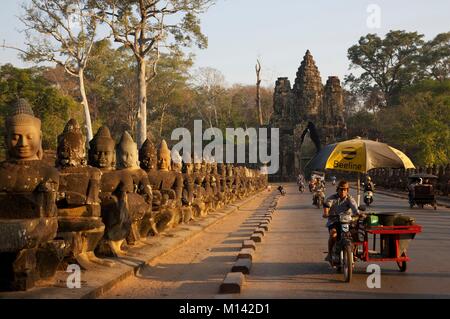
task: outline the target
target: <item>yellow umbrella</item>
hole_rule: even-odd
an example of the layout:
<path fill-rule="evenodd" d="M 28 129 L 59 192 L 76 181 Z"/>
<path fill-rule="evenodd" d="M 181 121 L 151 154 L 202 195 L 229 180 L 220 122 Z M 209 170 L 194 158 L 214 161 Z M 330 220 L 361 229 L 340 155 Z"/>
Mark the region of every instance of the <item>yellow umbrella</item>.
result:
<path fill-rule="evenodd" d="M 409 169 L 415 167 L 411 160 L 402 152 L 384 143 L 358 138 L 353 139 L 332 144 L 326 146 L 306 165 L 311 169 L 324 169 L 339 170 L 358 173 L 358 206 L 359 204 L 359 173 L 367 173 L 370 169 L 377 168 L 402 168 Z"/>

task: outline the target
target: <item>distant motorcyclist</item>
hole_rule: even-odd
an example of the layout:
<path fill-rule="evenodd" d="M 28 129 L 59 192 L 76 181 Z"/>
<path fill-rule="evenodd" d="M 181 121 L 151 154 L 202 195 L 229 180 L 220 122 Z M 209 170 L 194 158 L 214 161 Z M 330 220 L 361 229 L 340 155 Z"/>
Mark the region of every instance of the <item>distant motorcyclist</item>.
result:
<path fill-rule="evenodd" d="M 367 191 L 374 192 L 375 190 L 374 183 L 372 181 L 370 176 L 369 175 L 366 179 L 366 183 L 362 184 L 364 185 L 364 192 L 369 192 Z"/>
<path fill-rule="evenodd" d="M 408 198 L 411 209 L 414 205 L 414 201 L 415 187 L 416 185 L 420 185 L 423 183 L 423 179 L 421 178 L 417 179 L 414 179 L 408 186 Z"/>
<path fill-rule="evenodd" d="M 280 194 L 284 196 L 286 193 L 286 191 L 285 191 L 283 186 L 281 185 L 279 185 L 277 189 L 280 193 Z"/>
<path fill-rule="evenodd" d="M 318 197 L 321 192 L 322 192 L 324 196 L 325 192 L 325 185 L 324 181 L 319 178 L 316 178 L 313 189 L 313 205 L 316 205 L 317 203 Z"/>
<path fill-rule="evenodd" d="M 353 215 L 360 215 L 356 201 L 349 195 L 349 182 L 343 180 L 338 183 L 338 185 L 336 189 L 336 193 L 328 197 L 325 201 L 323 205 L 323 218 L 328 218 L 326 225 L 329 231 L 328 250 L 328 254 L 325 260 L 331 262 L 331 252 L 335 243 L 336 243 L 337 239 L 338 232 L 337 228 L 339 221 L 339 215 L 346 212 L 350 210 Z"/>
<path fill-rule="evenodd" d="M 302 192 L 303 192 L 303 191 L 305 187 L 305 180 L 304 176 L 300 173 L 297 178 L 297 184 L 299 187 L 299 191 Z"/>
<path fill-rule="evenodd" d="M 333 187 L 336 183 L 336 177 L 334 176 L 331 177 L 332 183 Z"/>

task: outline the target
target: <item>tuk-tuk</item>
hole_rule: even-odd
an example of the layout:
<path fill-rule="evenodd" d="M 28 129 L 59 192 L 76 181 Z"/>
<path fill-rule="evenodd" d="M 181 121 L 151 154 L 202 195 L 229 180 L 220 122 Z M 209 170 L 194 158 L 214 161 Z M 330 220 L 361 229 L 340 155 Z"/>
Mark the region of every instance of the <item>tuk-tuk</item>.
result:
<path fill-rule="evenodd" d="M 426 205 L 430 205 L 436 210 L 437 208 L 435 191 L 438 178 L 437 176 L 429 174 L 413 174 L 408 177 L 408 181 L 409 201 L 410 208 L 412 208 L 416 205 L 422 208 Z"/>

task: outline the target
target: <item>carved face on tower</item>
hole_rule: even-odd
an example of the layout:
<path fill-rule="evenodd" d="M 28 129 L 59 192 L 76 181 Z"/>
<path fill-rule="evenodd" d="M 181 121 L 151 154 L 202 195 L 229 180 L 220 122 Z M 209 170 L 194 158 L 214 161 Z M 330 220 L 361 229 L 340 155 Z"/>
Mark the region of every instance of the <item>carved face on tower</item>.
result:
<path fill-rule="evenodd" d="M 165 140 L 162 140 L 162 141 L 158 150 L 158 169 L 162 171 L 168 171 L 170 170 L 171 162 L 171 154 L 169 149 Z"/>
<path fill-rule="evenodd" d="M 94 137 L 90 144 L 89 157 L 89 161 L 92 166 L 97 167 L 103 169 L 111 169 L 115 168 L 115 143 L 110 134 L 109 130 L 106 126 L 102 126 Z"/>
<path fill-rule="evenodd" d="M 120 141 L 116 148 L 117 154 L 117 167 L 121 169 L 126 168 L 139 168 L 138 155 L 137 144 L 133 140 L 129 133 L 125 131 L 122 136 Z"/>
<path fill-rule="evenodd" d="M 58 136 L 57 158 L 56 165 L 58 167 L 75 167 L 82 166 L 86 165 L 85 139 L 82 133 L 79 125 L 75 119 L 71 119 L 66 125 L 62 134 Z"/>
<path fill-rule="evenodd" d="M 155 147 L 152 142 L 148 139 L 146 139 L 141 148 L 139 151 L 139 159 L 141 167 L 145 170 L 149 170 L 156 169 L 157 163 L 157 152 Z"/>
<path fill-rule="evenodd" d="M 5 140 L 8 151 L 9 159 L 16 160 L 39 160 L 42 158 L 41 135 L 41 123 L 39 119 L 35 117 L 31 108 L 27 101 L 24 99 L 19 99 L 15 106 L 15 108 L 10 116 L 6 119 L 6 133 Z"/>

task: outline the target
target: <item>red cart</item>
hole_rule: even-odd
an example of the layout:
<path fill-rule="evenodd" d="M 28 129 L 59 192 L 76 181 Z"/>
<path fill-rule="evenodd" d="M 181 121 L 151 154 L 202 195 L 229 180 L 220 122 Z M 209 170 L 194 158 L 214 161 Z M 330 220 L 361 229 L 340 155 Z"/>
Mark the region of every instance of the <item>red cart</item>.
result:
<path fill-rule="evenodd" d="M 373 262 L 395 261 L 397 264 L 401 272 L 406 271 L 407 263 L 410 259 L 406 252 L 410 241 L 414 238 L 416 234 L 422 232 L 422 225 L 413 224 L 415 225 L 403 226 L 364 226 L 363 231 L 364 241 L 354 241 L 354 256 L 364 262 Z M 373 250 L 369 250 L 369 238 L 372 237 Z"/>

